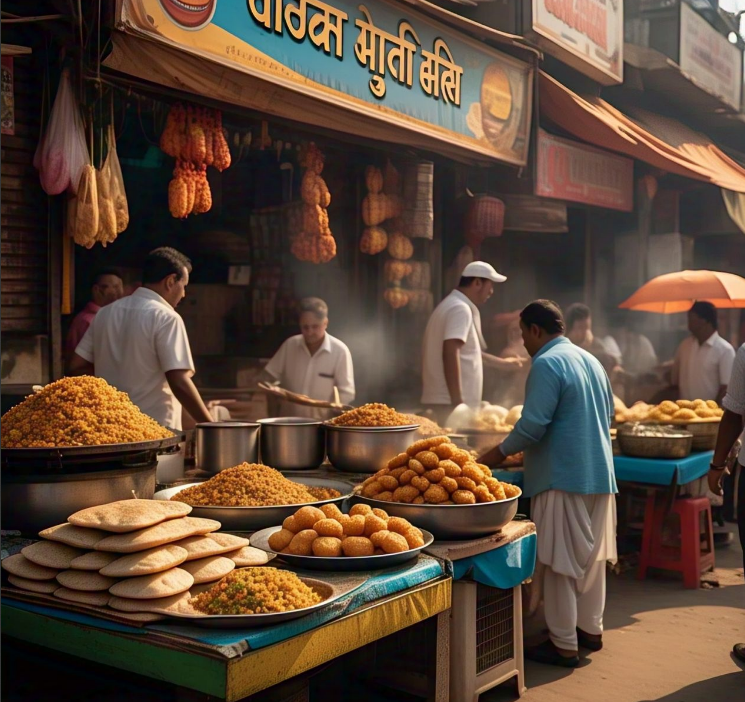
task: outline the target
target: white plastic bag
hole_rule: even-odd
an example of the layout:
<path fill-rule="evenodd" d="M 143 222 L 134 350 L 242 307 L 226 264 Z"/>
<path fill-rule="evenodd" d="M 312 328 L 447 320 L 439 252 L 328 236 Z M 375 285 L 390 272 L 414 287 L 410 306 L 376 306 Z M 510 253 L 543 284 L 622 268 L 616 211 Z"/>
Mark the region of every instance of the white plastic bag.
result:
<path fill-rule="evenodd" d="M 128 205 L 122 171 L 116 148 L 116 139 L 113 125 L 109 126 L 108 143 L 108 150 L 107 163 L 110 167 L 111 181 L 111 192 L 114 203 L 116 218 L 116 234 L 122 233 L 127 227 L 129 223 L 129 216 Z"/>
<path fill-rule="evenodd" d="M 41 152 L 38 161 L 41 185 L 48 195 L 57 195 L 69 188 L 73 193 L 77 193 L 77 189 L 83 169 L 90 162 L 81 115 L 70 82 L 69 70 L 65 69 L 62 74 L 59 87 L 47 128 L 41 142 Z"/>

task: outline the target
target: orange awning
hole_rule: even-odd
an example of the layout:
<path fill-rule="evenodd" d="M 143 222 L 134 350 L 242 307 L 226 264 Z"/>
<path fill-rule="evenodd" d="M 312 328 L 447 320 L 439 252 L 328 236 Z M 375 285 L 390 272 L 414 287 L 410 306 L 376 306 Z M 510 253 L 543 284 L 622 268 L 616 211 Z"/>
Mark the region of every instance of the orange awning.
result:
<path fill-rule="evenodd" d="M 707 137 L 686 127 L 677 121 L 641 110 L 633 110 L 633 117 L 627 116 L 599 97 L 578 95 L 545 73 L 540 72 L 540 110 L 542 116 L 576 137 L 605 149 L 621 153 L 673 174 L 709 183 L 730 191 L 745 193 L 745 169 L 731 159 Z"/>

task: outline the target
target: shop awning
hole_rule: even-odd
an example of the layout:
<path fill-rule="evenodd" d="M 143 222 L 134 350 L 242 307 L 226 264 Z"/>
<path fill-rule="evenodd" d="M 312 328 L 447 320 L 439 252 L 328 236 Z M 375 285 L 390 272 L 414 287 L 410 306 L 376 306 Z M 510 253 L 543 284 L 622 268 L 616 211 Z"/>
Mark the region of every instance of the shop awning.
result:
<path fill-rule="evenodd" d="M 541 116 L 577 138 L 603 148 L 621 153 L 673 174 L 709 183 L 737 193 L 745 193 L 745 169 L 730 158 L 707 137 L 688 128 L 677 121 L 641 110 L 633 110 L 631 116 L 623 113 L 599 97 L 578 95 L 542 71 L 539 78 Z"/>

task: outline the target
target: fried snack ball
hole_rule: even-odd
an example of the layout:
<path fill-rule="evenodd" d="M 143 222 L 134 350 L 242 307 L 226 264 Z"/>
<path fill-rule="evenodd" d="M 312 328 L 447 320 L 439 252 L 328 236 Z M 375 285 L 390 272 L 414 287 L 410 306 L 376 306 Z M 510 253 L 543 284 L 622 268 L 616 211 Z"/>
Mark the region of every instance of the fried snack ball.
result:
<path fill-rule="evenodd" d="M 407 485 L 411 483 L 413 478 L 418 477 L 417 473 L 409 468 L 399 477 L 399 482 L 401 486 Z"/>
<path fill-rule="evenodd" d="M 503 485 L 499 481 L 492 478 L 487 480 L 486 486 L 496 501 L 498 501 L 506 499 L 506 494 Z"/>
<path fill-rule="evenodd" d="M 322 519 L 315 523 L 313 529 L 318 533 L 319 537 L 334 537 L 340 540 L 344 534 L 343 528 L 340 522 L 334 519 L 330 519 Z"/>
<path fill-rule="evenodd" d="M 695 410 L 696 415 L 701 418 L 711 418 L 716 416 L 715 410 L 708 407 L 700 408 Z"/>
<path fill-rule="evenodd" d="M 413 458 L 408 461 L 408 468 L 413 471 L 418 475 L 423 475 L 426 470 L 425 466 L 421 462 Z"/>
<path fill-rule="evenodd" d="M 462 468 L 457 464 L 451 460 L 445 459 L 440 462 L 439 468 L 445 471 L 445 475 L 449 477 L 455 478 L 459 477 L 462 473 Z"/>
<path fill-rule="evenodd" d="M 427 449 L 432 450 L 440 445 L 445 444 L 451 443 L 449 436 L 434 436 L 436 437 L 431 437 L 425 440 L 427 445 Z"/>
<path fill-rule="evenodd" d="M 418 453 L 426 451 L 429 449 L 428 439 L 424 439 L 417 441 L 413 444 L 407 449 L 407 453 L 411 458 L 415 457 Z"/>
<path fill-rule="evenodd" d="M 702 408 L 706 406 L 706 401 L 705 401 L 701 399 L 697 399 L 693 401 L 693 405 L 692 409 L 697 409 Z"/>
<path fill-rule="evenodd" d="M 378 517 L 387 521 L 389 517 L 388 513 L 384 510 L 378 508 L 374 508 L 372 511 L 373 514 Z"/>
<path fill-rule="evenodd" d="M 409 457 L 408 453 L 404 452 L 399 454 L 388 462 L 387 467 L 390 471 L 391 470 L 404 466 L 408 463 Z"/>
<path fill-rule="evenodd" d="M 315 539 L 312 544 L 312 551 L 314 556 L 321 557 L 338 557 L 342 556 L 342 543 L 341 539 L 330 536 L 319 536 L 319 538 Z"/>
<path fill-rule="evenodd" d="M 424 504 L 425 500 L 423 496 L 421 495 L 417 497 L 412 501 L 412 504 Z"/>
<path fill-rule="evenodd" d="M 400 478 L 400 476 L 408 470 L 408 466 L 404 466 L 393 470 L 389 474 L 397 480 L 401 479 Z"/>
<path fill-rule="evenodd" d="M 457 449 L 453 454 L 450 459 L 455 463 L 462 468 L 467 464 L 473 462 L 473 458 L 469 452 L 462 449 Z"/>
<path fill-rule="evenodd" d="M 423 451 L 415 454 L 415 459 L 417 460 L 428 470 L 436 469 L 439 464 L 439 457 L 434 453 L 430 451 Z"/>
<path fill-rule="evenodd" d="M 359 514 L 354 516 L 344 515 L 343 516 L 340 522 L 343 528 L 343 532 L 345 536 L 361 536 L 364 534 L 365 526 L 365 517 Z"/>
<path fill-rule="evenodd" d="M 462 470 L 462 477 L 466 477 L 469 478 L 478 485 L 482 484 L 486 478 L 483 473 L 475 464 L 471 463 L 465 465 Z"/>
<path fill-rule="evenodd" d="M 380 493 L 374 498 L 377 500 L 383 501 L 387 502 L 392 501 L 393 496 L 393 492 L 389 491 L 385 491 L 385 492 Z"/>
<path fill-rule="evenodd" d="M 459 487 L 455 479 L 450 477 L 445 477 L 440 481 L 439 485 L 445 489 L 448 493 L 452 493 L 456 491 Z"/>
<path fill-rule="evenodd" d="M 294 555 L 304 556 L 308 556 L 312 555 L 312 545 L 314 540 L 318 538 L 318 533 L 312 529 L 306 529 L 295 534 L 287 548 L 287 552 Z"/>
<path fill-rule="evenodd" d="M 691 420 L 696 419 L 696 411 L 693 409 L 680 409 L 673 414 L 673 419 L 680 420 Z"/>
<path fill-rule="evenodd" d="M 388 532 L 387 536 L 382 540 L 381 547 L 385 553 L 391 554 L 394 553 L 400 553 L 409 550 L 409 546 L 407 541 L 404 536 L 393 532 Z"/>
<path fill-rule="evenodd" d="M 486 478 L 491 478 L 492 474 L 491 470 L 488 466 L 484 464 L 476 463 L 477 467 L 481 470 L 485 477 Z"/>
<path fill-rule="evenodd" d="M 283 529 L 285 529 L 295 534 L 302 530 L 297 523 L 293 514 L 284 520 L 282 525 Z"/>
<path fill-rule="evenodd" d="M 387 530 L 383 530 L 374 533 L 369 537 L 371 541 L 376 549 L 382 549 L 382 544 L 385 539 L 390 532 Z"/>
<path fill-rule="evenodd" d="M 425 492 L 430 486 L 430 481 L 426 478 L 422 476 L 415 476 L 411 481 L 411 485 L 416 488 L 421 492 Z"/>
<path fill-rule="evenodd" d="M 496 501 L 485 485 L 478 485 L 474 491 L 474 495 L 478 503 L 482 503 Z"/>
<path fill-rule="evenodd" d="M 459 489 L 454 492 L 451 496 L 454 504 L 476 504 L 476 497 L 472 491 L 463 489 Z"/>
<path fill-rule="evenodd" d="M 295 535 L 292 531 L 282 528 L 282 529 L 272 534 L 268 540 L 268 544 L 271 549 L 276 552 L 280 552 L 288 547 Z"/>
<path fill-rule="evenodd" d="M 439 504 L 449 499 L 449 494 L 444 488 L 439 485 L 431 485 L 429 489 L 425 492 L 424 497 L 426 502 L 432 504 Z"/>
<path fill-rule="evenodd" d="M 385 491 L 384 487 L 379 480 L 375 480 L 366 486 L 364 486 L 362 491 L 362 495 L 369 498 L 376 498 L 381 493 Z"/>
<path fill-rule="evenodd" d="M 445 477 L 445 473 L 444 469 L 436 468 L 425 472 L 423 477 L 430 481 L 430 483 L 438 483 Z"/>
<path fill-rule="evenodd" d="M 671 401 L 667 400 L 661 403 L 658 408 L 659 411 L 664 414 L 671 415 L 678 411 L 679 408 L 677 404 Z M 695 407 L 695 403 L 693 403 L 692 407 Z"/>
<path fill-rule="evenodd" d="M 399 480 L 391 475 L 386 475 L 378 479 L 378 481 L 383 488 L 383 491 L 392 491 L 399 487 Z"/>
<path fill-rule="evenodd" d="M 693 401 L 687 400 L 678 400 L 674 403 L 681 409 L 693 409 L 694 405 Z"/>
<path fill-rule="evenodd" d="M 373 555 L 375 548 L 371 540 L 365 537 L 357 536 L 351 536 L 342 542 L 342 549 L 345 556 L 350 557 L 360 557 Z"/>
<path fill-rule="evenodd" d="M 414 526 L 407 520 L 403 518 L 397 517 L 393 517 L 388 520 L 388 524 L 387 526 L 389 531 L 403 535 L 410 529 Z"/>
<path fill-rule="evenodd" d="M 502 485 L 507 499 L 516 497 L 520 495 L 521 491 L 519 487 L 508 483 L 503 483 Z"/>
<path fill-rule="evenodd" d="M 393 502 L 399 502 L 410 503 L 420 494 L 419 490 L 411 485 L 400 487 L 394 491 L 392 499 Z"/>
<path fill-rule="evenodd" d="M 718 403 L 714 400 L 708 400 L 707 399 L 706 404 L 708 408 L 714 410 L 719 409 L 719 407 Z"/>
<path fill-rule="evenodd" d="M 451 443 L 443 443 L 431 449 L 438 457 L 441 461 L 444 460 L 450 459 L 456 450 L 457 450 L 455 445 Z"/>
<path fill-rule="evenodd" d="M 455 480 L 459 489 L 468 491 L 472 492 L 476 489 L 477 485 L 472 479 L 464 476 L 455 478 Z"/>
<path fill-rule="evenodd" d="M 423 535 L 421 531 L 415 528 L 411 528 L 403 535 L 407 542 L 409 549 L 420 548 L 424 546 L 424 539 Z"/>
<path fill-rule="evenodd" d="M 320 507 L 320 509 L 328 519 L 334 519 L 339 522 L 339 518 L 343 514 L 339 508 L 336 504 L 325 504 Z"/>
<path fill-rule="evenodd" d="M 379 531 L 387 530 L 387 521 L 371 513 L 365 516 L 365 524 L 364 535 L 369 538 L 373 534 Z"/>
<path fill-rule="evenodd" d="M 300 531 L 313 528 L 313 526 L 316 522 L 325 518 L 325 514 L 320 509 L 310 506 L 302 507 L 302 508 L 295 513 L 295 522 Z"/>
<path fill-rule="evenodd" d="M 372 508 L 368 505 L 363 503 L 359 503 L 351 507 L 348 514 L 353 517 L 357 515 L 367 516 L 368 514 L 372 514 Z"/>

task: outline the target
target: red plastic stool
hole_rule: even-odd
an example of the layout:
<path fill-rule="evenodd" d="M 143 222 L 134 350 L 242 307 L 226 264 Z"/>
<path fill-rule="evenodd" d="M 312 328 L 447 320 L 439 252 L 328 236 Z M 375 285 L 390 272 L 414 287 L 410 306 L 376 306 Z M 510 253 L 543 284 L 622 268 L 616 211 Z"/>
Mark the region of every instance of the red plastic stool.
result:
<path fill-rule="evenodd" d="M 711 509 L 709 500 L 705 497 L 676 499 L 668 515 L 664 501 L 657 501 L 653 494 L 647 498 L 643 533 L 642 548 L 637 575 L 638 579 L 645 579 L 648 567 L 682 572 L 685 588 L 694 589 L 699 588 L 701 573 L 713 569 L 715 563 Z M 678 538 L 671 544 L 665 540 L 664 525 L 669 515 L 676 515 L 679 521 Z M 703 531 L 701 523 L 702 514 L 704 518 Z"/>

